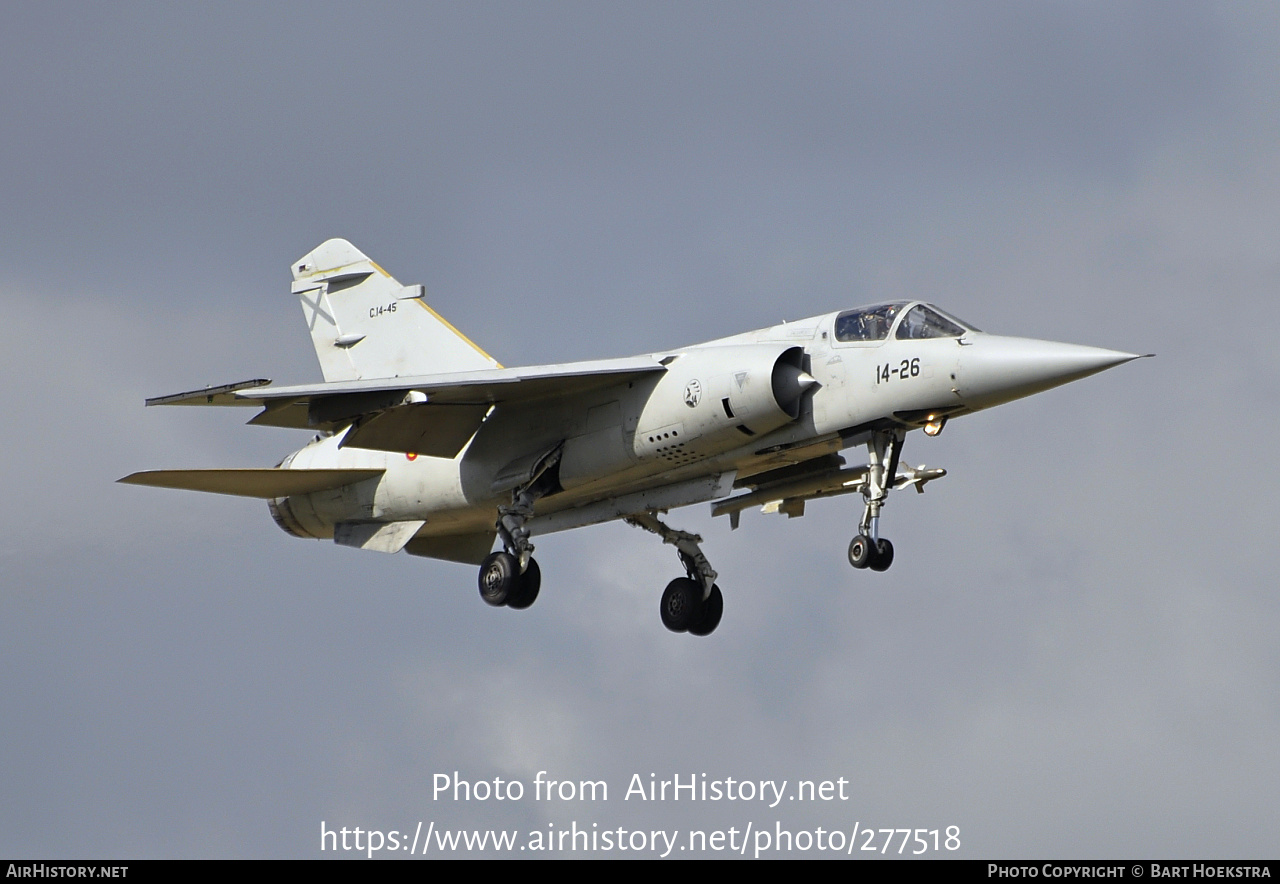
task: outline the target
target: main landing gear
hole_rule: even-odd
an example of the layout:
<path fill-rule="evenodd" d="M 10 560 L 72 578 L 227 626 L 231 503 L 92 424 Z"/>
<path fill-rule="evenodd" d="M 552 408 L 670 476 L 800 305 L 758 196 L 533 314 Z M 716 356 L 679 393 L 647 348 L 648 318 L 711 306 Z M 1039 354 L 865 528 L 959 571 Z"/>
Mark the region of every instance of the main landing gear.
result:
<path fill-rule="evenodd" d="M 533 513 L 533 506 L 537 499 L 546 493 L 547 483 L 541 480 L 545 472 L 541 473 L 526 485 L 513 491 L 511 506 L 499 507 L 499 517 L 496 527 L 503 544 L 503 550 L 492 553 L 481 564 L 478 580 L 481 598 L 489 605 L 521 609 L 530 607 L 539 595 L 541 579 L 540 568 L 532 556 L 534 549 L 526 523 Z"/>
<path fill-rule="evenodd" d="M 715 581 L 717 575 L 700 549 L 702 538 L 698 535 L 673 529 L 658 519 L 656 512 L 648 512 L 625 518 L 627 523 L 660 536 L 664 542 L 675 546 L 687 576 L 670 581 L 662 595 L 660 605 L 660 613 L 663 624 L 670 630 L 700 636 L 709 635 L 717 628 L 723 612 L 723 596 Z"/>
<path fill-rule="evenodd" d="M 876 431 L 867 442 L 869 462 L 869 468 L 862 490 L 864 510 L 858 533 L 851 541 L 848 550 L 848 561 L 853 568 L 886 571 L 893 562 L 894 552 L 891 542 L 879 536 L 879 523 L 880 511 L 895 480 L 905 431 L 900 429 Z"/>

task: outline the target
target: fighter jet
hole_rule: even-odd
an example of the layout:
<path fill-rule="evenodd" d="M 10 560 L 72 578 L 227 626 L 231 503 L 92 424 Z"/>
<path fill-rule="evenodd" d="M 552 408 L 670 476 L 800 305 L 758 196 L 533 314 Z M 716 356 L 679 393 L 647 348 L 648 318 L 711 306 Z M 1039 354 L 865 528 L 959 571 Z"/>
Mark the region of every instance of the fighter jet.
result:
<path fill-rule="evenodd" d="M 801 517 L 809 500 L 860 493 L 863 513 L 846 555 L 853 568 L 884 572 L 894 561 L 894 546 L 880 532 L 881 512 L 891 491 L 913 487 L 920 492 L 946 470 L 902 463 L 903 442 L 913 429 L 936 437 L 951 419 L 1063 385 L 1140 357 L 1133 353 L 989 334 L 927 302 L 899 300 L 813 317 L 669 351 L 601 361 L 505 368 L 427 305 L 423 285 L 403 286 L 348 241 L 333 238 L 292 264 L 292 293 L 299 298 L 325 382 L 281 387 L 261 378 L 150 399 L 145 404 L 257 407 L 251 424 L 308 430 L 315 438 L 272 468 L 145 471 L 120 482 L 263 498 L 275 522 L 287 533 L 385 553 L 400 552 L 479 566 L 479 594 L 489 605 L 520 609 L 533 605 L 542 585 L 533 536 L 619 519 L 658 536 L 676 549 L 684 575 L 672 580 L 661 594 L 660 619 L 669 630 L 707 636 L 722 619 L 723 597 L 699 536 L 670 526 L 660 517 L 671 509 L 707 502 L 735 528 L 749 507 Z M 841 451 L 866 448 L 866 464 L 848 465 Z"/>

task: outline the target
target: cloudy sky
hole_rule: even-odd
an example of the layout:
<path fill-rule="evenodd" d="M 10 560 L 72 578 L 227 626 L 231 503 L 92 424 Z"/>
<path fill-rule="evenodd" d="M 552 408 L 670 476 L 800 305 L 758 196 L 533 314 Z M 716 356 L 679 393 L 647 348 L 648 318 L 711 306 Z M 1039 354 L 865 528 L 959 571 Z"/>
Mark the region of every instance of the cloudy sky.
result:
<path fill-rule="evenodd" d="M 1276 592 L 1277 291 L 1280 287 L 1280 15 L 1273 4 L 1106 3 L 766 4 L 45 4 L 14 5 L 0 34 L 0 304 L 5 312 L 6 500 L 0 527 L 0 855 L 38 857 L 321 857 L 320 826 L 553 828 L 959 828 L 963 857 L 1274 857 L 1280 810 L 1280 600 Z M 884 516 L 898 559 L 889 573 L 853 572 L 843 554 L 861 511 L 853 498 L 811 504 L 803 520 L 747 513 L 736 533 L 701 506 L 672 514 L 674 524 L 701 532 L 727 598 L 723 624 L 705 641 L 666 632 L 658 621 L 658 594 L 680 567 L 655 537 L 615 524 L 540 539 L 543 595 L 528 612 L 487 609 L 469 566 L 356 552 L 281 534 L 260 502 L 115 485 L 115 478 L 146 467 L 268 466 L 306 440 L 298 432 L 242 426 L 241 411 L 142 408 L 144 397 L 254 376 L 300 383 L 320 378 L 287 265 L 331 235 L 348 237 L 405 283 L 424 282 L 433 306 L 508 366 L 625 355 L 689 343 L 886 298 L 924 297 L 987 330 L 1159 355 L 908 440 L 906 459 L 949 469 L 924 495 L 894 495 Z M 623 801 L 634 773 L 757 780 L 848 780 L 847 801 L 780 804 Z M 557 779 L 607 781 L 607 802 L 433 800 L 434 774 L 531 782 L 540 769 Z"/>

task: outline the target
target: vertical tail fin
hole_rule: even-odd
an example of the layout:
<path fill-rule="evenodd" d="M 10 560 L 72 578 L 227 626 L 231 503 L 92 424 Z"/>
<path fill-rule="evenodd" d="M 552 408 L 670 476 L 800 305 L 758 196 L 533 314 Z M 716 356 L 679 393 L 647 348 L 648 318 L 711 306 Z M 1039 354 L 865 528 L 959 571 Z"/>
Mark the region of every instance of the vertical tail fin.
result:
<path fill-rule="evenodd" d="M 299 296 L 325 380 L 332 381 L 408 376 L 496 368 L 499 364 L 427 305 L 422 285 L 403 286 L 345 239 L 330 239 L 292 265 L 293 292 Z"/>

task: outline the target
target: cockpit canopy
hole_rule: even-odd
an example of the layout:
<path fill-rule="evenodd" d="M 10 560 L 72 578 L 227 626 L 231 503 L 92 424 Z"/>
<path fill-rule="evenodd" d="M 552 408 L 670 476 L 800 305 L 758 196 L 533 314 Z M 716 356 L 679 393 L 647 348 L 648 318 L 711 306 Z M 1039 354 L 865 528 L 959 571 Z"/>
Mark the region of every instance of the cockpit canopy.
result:
<path fill-rule="evenodd" d="M 980 331 L 974 327 L 944 313 L 932 305 L 908 301 L 896 301 L 863 307 L 841 313 L 835 319 L 835 337 L 838 342 L 872 342 L 886 340 L 896 324 L 896 340 L 959 337 L 970 331 Z"/>

